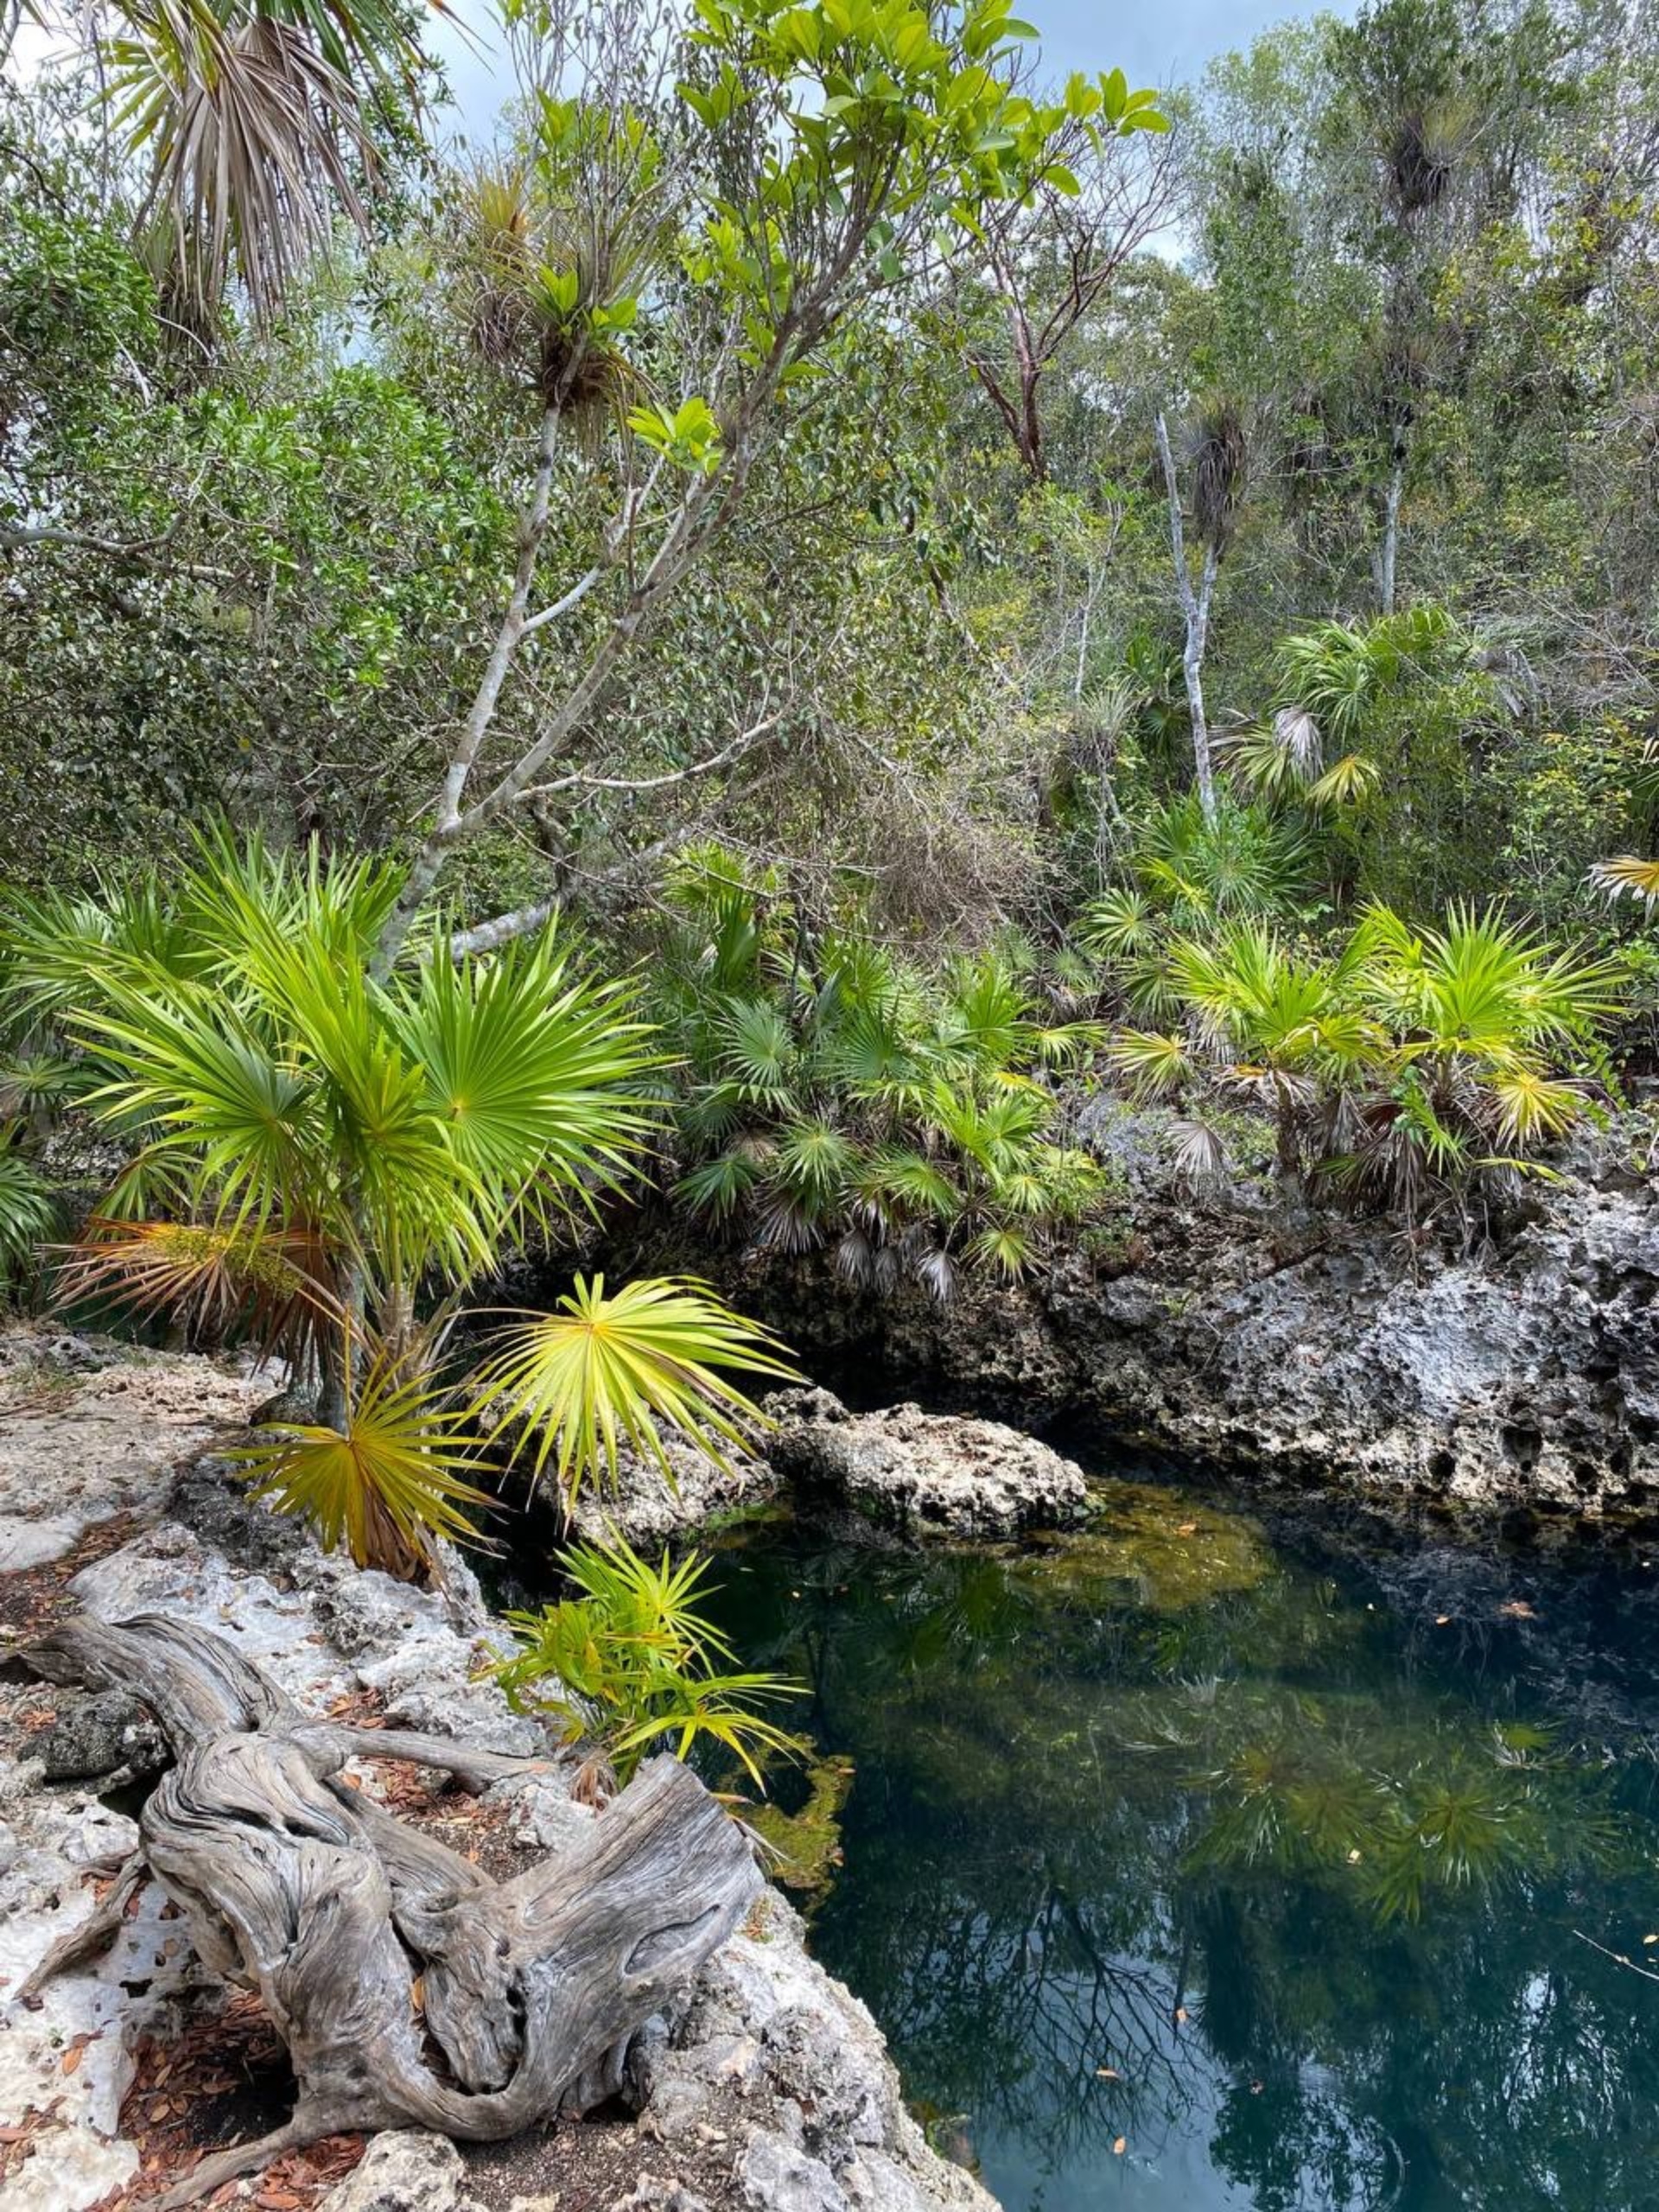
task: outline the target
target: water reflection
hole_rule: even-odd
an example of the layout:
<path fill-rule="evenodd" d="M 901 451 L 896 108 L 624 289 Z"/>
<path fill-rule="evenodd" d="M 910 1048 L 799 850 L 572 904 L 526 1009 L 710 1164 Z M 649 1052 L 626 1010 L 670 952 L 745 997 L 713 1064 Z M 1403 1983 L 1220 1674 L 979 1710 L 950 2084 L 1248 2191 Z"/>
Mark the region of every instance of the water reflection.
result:
<path fill-rule="evenodd" d="M 1652 1763 L 1639 1732 L 1590 1731 L 1502 1623 L 1480 1622 L 1481 1667 L 1466 1664 L 1470 1623 L 1402 1613 L 1300 1550 L 1294 1560 L 1243 1516 L 1176 1492 L 1123 1484 L 1109 1494 L 1100 1529 L 1035 1553 L 891 1557 L 808 1546 L 785 1532 L 752 1533 L 727 1559 L 728 1614 L 748 1661 L 804 1676 L 819 1743 L 857 1775 L 841 1815 L 844 1865 L 815 1911 L 815 1948 L 871 2005 L 943 2140 L 972 2153 L 1010 2212 L 1095 2212 L 1095 2207 L 1275 2211 L 1643 2212 L 1659 2204 L 1659 1990 L 1588 1949 L 1575 1929 L 1627 1949 L 1659 1927 Z M 1611 1634 L 1651 1633 L 1652 1606 L 1611 1608 Z M 1551 1604 L 1570 1608 L 1575 1585 L 1566 1567 Z"/>

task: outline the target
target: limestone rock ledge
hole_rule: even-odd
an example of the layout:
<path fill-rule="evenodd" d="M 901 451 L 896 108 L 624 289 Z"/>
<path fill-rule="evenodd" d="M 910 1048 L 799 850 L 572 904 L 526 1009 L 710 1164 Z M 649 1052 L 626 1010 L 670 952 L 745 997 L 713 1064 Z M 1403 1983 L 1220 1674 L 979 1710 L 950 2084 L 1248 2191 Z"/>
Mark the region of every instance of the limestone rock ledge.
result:
<path fill-rule="evenodd" d="M 995 2212 L 972 2178 L 935 2157 L 905 2108 L 898 2077 L 870 2015 L 806 1955 L 801 1922 L 770 1891 L 746 1927 L 637 2042 L 628 2075 L 633 2125 L 568 2127 L 474 2152 L 413 2132 L 377 2137 L 362 2164 L 329 2194 L 327 2212 L 475 2212 L 486 2202 L 550 2208 L 581 2163 L 583 2202 L 634 2212 Z M 474 1678 L 499 1639 L 469 1570 L 453 1560 L 443 1592 L 422 1592 L 321 1555 L 303 1531 L 255 1505 L 209 1460 L 171 1469 L 156 1452 L 142 1458 L 132 1491 L 121 1490 L 129 1445 L 150 1420 L 164 1366 L 153 1362 L 116 1419 L 96 1363 L 44 1414 L 30 1402 L 28 1451 L 10 1448 L 18 1416 L 0 1404 L 0 1512 L 16 1529 L 60 1516 L 41 1473 L 54 1415 L 69 1416 L 68 1438 L 102 1436 L 103 1476 L 93 1481 L 89 1451 L 73 1512 L 85 1529 L 136 1502 L 149 1505 L 149 1523 L 52 1588 L 48 1598 L 115 1620 L 141 1610 L 162 1610 L 222 1633 L 315 1710 L 372 1693 L 386 1719 L 521 1753 L 546 1748 L 536 1723 L 512 1713 L 493 1685 Z M 54 1980 L 35 2012 L 7 2002 L 48 1947 L 92 1912 L 97 1877 L 117 1867 L 137 1840 L 135 1825 L 97 1794 L 160 1756 L 136 1708 L 51 1690 L 5 1679 L 0 1684 L 0 2129 L 25 2131 L 2 2152 L 6 2212 L 81 2212 L 135 2178 L 139 2154 L 119 2125 L 141 2039 L 172 2040 L 183 2021 L 220 2001 L 150 1885 L 105 1959 Z M 485 1803 L 498 1813 L 496 1848 L 555 1853 L 595 1815 L 569 1797 L 557 1773 L 498 1785 Z M 41 1548 L 23 1543 L 33 1573 L 0 1582 L 8 1618 L 22 1622 L 41 1596 Z M 170 1459 L 202 1434 L 181 1411 L 207 1362 L 182 1363 Z M 213 1370 L 224 1400 L 211 1408 L 218 1424 L 247 1402 L 244 1386 Z M 49 1782 L 41 1745 L 57 1744 L 56 1774 L 81 1771 L 79 1783 Z M 94 1419 L 74 1425 L 78 1395 L 95 1389 Z M 482 2158 L 493 2166 L 487 2191 L 474 2171 Z"/>

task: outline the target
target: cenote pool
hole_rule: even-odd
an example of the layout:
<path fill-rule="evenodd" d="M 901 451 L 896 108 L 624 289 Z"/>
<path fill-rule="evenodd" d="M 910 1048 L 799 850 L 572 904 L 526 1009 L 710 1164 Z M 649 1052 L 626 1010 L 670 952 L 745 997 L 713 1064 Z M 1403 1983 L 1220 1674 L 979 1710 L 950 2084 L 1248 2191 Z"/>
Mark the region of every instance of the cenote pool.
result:
<path fill-rule="evenodd" d="M 1658 1971 L 1659 1793 L 1659 1545 L 1632 1544 L 1551 1560 L 1458 1546 L 1321 1541 L 1317 1511 L 1275 1535 L 1226 1500 L 1185 1487 L 1105 1481 L 1091 1530 L 1021 1550 L 880 1554 L 775 1525 L 736 1532 L 721 1545 L 720 1611 L 747 1662 L 794 1673 L 817 1762 L 779 1783 L 770 1825 L 792 1854 L 817 1955 L 870 2005 L 938 2146 L 975 2165 L 1008 2212 L 1653 2212 L 1659 2205 L 1659 1985 L 1597 1953 L 1580 1935 Z"/>

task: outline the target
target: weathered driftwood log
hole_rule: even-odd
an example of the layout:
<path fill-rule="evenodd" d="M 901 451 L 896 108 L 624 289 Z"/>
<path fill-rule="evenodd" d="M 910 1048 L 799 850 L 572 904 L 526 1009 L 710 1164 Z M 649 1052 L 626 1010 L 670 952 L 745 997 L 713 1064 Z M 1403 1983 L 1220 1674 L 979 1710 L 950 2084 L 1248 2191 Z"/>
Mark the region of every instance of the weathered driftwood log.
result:
<path fill-rule="evenodd" d="M 48 1679 L 121 1684 L 149 1706 L 175 1757 L 139 1816 L 143 1864 L 181 1910 L 201 1961 L 227 1980 L 257 1991 L 289 2050 L 299 2089 L 293 2120 L 276 2134 L 206 2159 L 166 2202 L 181 2205 L 274 2154 L 337 2132 L 417 2125 L 465 2139 L 499 2139 L 562 2110 L 582 2110 L 615 2088 L 626 2039 L 738 1925 L 760 1883 L 745 1837 L 688 1770 L 667 1758 L 646 1764 L 573 1848 L 500 1884 L 339 1779 L 353 1755 L 413 1759 L 477 1786 L 539 1764 L 478 1751 L 441 1738 L 312 1720 L 220 1637 L 153 1615 L 114 1626 L 81 1620 L 55 1629 L 29 1656 Z"/>

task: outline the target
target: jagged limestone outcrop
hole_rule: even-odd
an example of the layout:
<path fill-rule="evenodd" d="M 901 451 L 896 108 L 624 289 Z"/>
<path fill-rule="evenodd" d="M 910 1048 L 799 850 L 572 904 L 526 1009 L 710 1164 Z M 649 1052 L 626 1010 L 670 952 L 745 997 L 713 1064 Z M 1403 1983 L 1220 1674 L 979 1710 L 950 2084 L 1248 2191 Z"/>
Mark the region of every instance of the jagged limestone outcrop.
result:
<path fill-rule="evenodd" d="M 973 2180 L 936 2158 L 904 2109 L 898 2078 L 869 2015 L 805 1955 L 800 1922 L 770 1894 L 635 2045 L 626 2078 L 649 2170 L 615 2192 L 619 2205 L 701 2201 L 712 2212 L 803 2204 L 874 2212 L 992 2212 Z M 106 1622 L 145 1611 L 213 1630 L 305 1711 L 327 1716 L 368 1697 L 383 1723 L 461 1737 L 512 1757 L 542 1746 L 478 1670 L 499 1638 L 466 1567 L 451 1560 L 444 1592 L 420 1592 L 319 1554 L 303 1531 L 255 1505 L 213 1464 L 194 1465 L 187 1427 L 185 1462 L 163 1495 L 161 1469 L 142 1462 L 143 1527 L 72 1577 L 62 1598 Z M 84 1927 L 96 1909 L 96 1885 L 127 1861 L 138 1839 L 135 1822 L 99 1802 L 98 1774 L 54 1786 L 37 1758 L 0 1758 L 0 2126 L 22 2130 L 5 2183 L 7 2212 L 79 2212 L 133 2179 L 139 2161 L 119 2122 L 140 2037 L 166 2039 L 223 1997 L 154 1885 L 142 1888 L 109 1953 L 49 1980 L 37 2011 L 17 2005 L 15 1995 L 54 1942 Z M 488 2194 L 472 2190 L 464 2159 L 442 2138 L 405 2129 L 378 2139 L 369 2160 L 338 2190 L 336 2212 L 471 2212 Z M 569 1796 L 563 1771 L 498 1783 L 483 1802 L 499 1848 L 554 1864 L 592 1837 L 595 1816 Z M 86 1766 L 104 1745 L 122 1772 L 156 1753 L 122 1712 L 103 1710 L 111 1694 L 53 1688 L 56 1729 Z M 7 1415 L 0 1407 L 0 1510 L 22 1522 L 51 1516 L 51 1496 L 5 1447 Z M 105 1472 L 77 1503 L 88 1527 L 121 1510 L 122 1421 L 100 1420 Z M 525 2137 L 519 2193 L 550 2199 L 562 2187 L 563 2137 Z M 73 1416 L 79 1375 L 103 1371 L 95 1360 L 58 1368 L 55 1411 Z M 0 1686 L 0 1717 L 10 1723 L 32 1695 L 10 1667 Z M 366 1800 L 380 1788 L 378 1761 L 355 1770 Z M 10 1740 L 27 1754 L 39 1732 L 12 1726 Z M 147 1397 L 130 1393 L 132 1418 L 142 1424 Z M 688 2160 L 698 2170 L 695 2191 L 678 2178 Z M 27 1465 L 36 1471 L 37 1424 Z"/>
<path fill-rule="evenodd" d="M 1464 1257 L 1429 1242 L 1408 1243 L 1396 1224 L 1268 1202 L 1257 1185 L 1200 1203 L 1175 1192 L 1144 1162 L 1119 1217 L 1016 1287 L 968 1277 L 945 1306 L 912 1287 L 884 1300 L 849 1292 L 822 1255 L 791 1260 L 749 1250 L 701 1258 L 726 1295 L 785 1335 L 813 1370 L 973 1408 L 1028 1427 L 1066 1422 L 1224 1471 L 1491 1508 L 1581 1514 L 1645 1509 L 1659 1497 L 1659 1189 L 1646 1169 L 1613 1140 L 1561 1166 L 1562 1181 L 1537 1187 L 1494 1246 Z"/>

